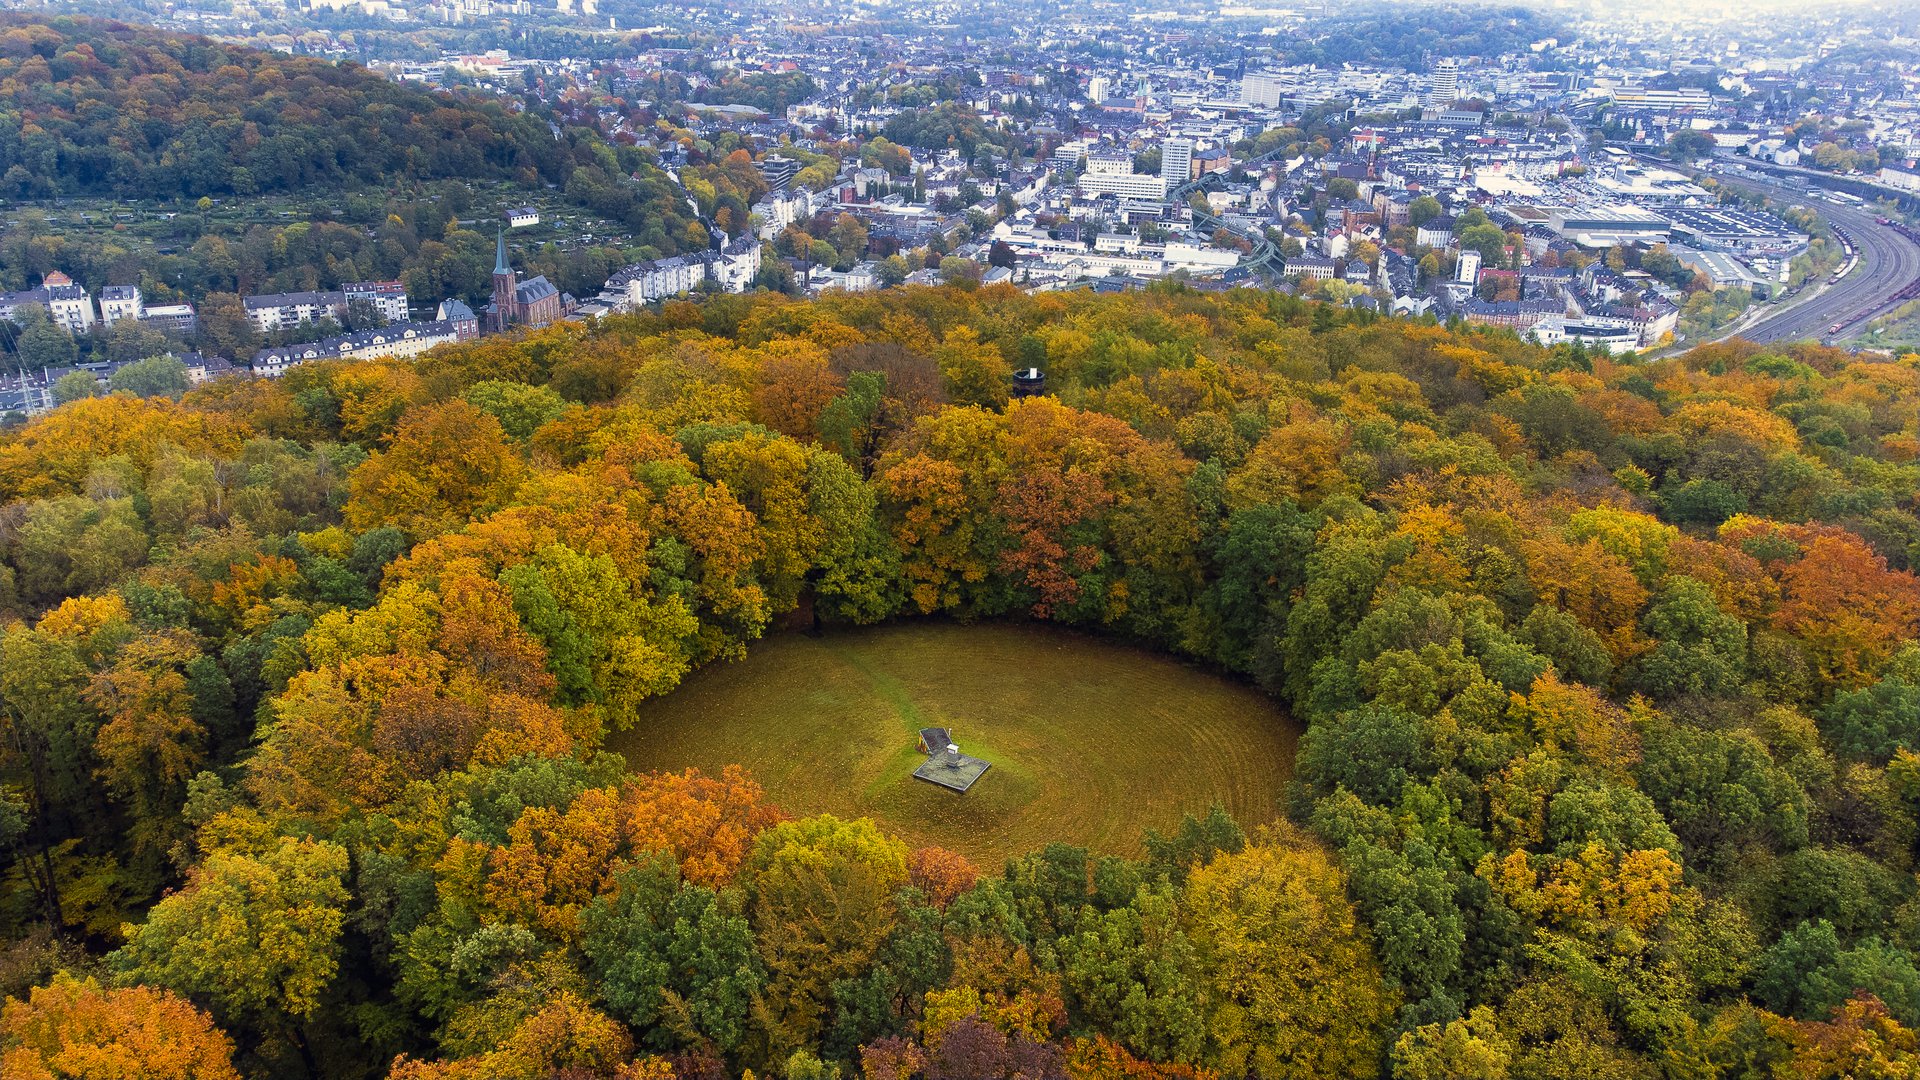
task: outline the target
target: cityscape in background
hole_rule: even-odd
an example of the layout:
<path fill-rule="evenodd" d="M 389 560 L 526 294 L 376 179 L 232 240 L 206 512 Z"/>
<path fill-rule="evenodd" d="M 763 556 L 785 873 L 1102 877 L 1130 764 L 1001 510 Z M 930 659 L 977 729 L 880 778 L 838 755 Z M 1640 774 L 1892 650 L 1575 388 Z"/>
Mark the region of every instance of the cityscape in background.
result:
<path fill-rule="evenodd" d="M 679 297 L 770 288 L 802 295 L 930 283 L 1114 291 L 1174 278 L 1196 289 L 1271 288 L 1388 315 L 1508 328 L 1541 343 L 1636 356 L 1734 335 L 1888 347 L 1920 339 L 1920 250 L 1907 226 L 1920 202 L 1920 58 L 1915 16 L 1859 4 L 1807 9 L 1761 26 L 1720 5 L 1688 10 L 1570 3 L 1521 8 L 1091 4 L 1037 13 L 1015 5 L 851 5 L 341 0 L 236 3 L 13 3 L 28 12 L 102 14 L 367 68 L 398 82 L 502 103 L 592 135 L 667 178 L 695 221 L 662 246 L 566 185 L 519 185 L 462 193 L 465 272 L 421 273 L 413 251 L 376 260 L 392 277 L 347 281 L 333 258 L 290 274 L 205 273 L 211 231 L 168 238 L 163 224 L 107 274 L 13 259 L 0 266 L 8 376 L 0 407 L 33 414 L 54 405 L 53 383 L 77 369 L 109 382 L 116 367 L 165 348 L 198 380 L 236 371 L 274 377 L 310 359 L 404 357 L 479 334 L 622 313 Z M 3 224 L 18 245 L 138 217 L 137 199 L 63 198 L 20 180 Z M 220 192 L 178 208 L 231 222 L 232 243 L 274 221 L 241 192 Z M 341 213 L 334 220 L 375 243 L 383 224 Z"/>

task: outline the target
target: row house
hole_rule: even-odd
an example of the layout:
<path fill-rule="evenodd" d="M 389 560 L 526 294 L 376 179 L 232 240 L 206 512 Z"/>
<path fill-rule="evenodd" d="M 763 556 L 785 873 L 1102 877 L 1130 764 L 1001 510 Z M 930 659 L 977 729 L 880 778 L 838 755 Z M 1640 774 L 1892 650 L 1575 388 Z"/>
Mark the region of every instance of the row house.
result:
<path fill-rule="evenodd" d="M 277 377 L 298 364 L 333 359 L 365 360 L 415 357 L 431 348 L 460 340 L 459 328 L 452 320 L 420 323 L 408 322 L 326 338 L 316 342 L 260 349 L 254 357 L 251 366 L 255 375 Z"/>
<path fill-rule="evenodd" d="M 711 280 L 724 292 L 741 293 L 751 288 L 762 266 L 762 244 L 753 237 L 743 236 L 731 240 L 721 249 L 671 257 L 625 267 L 609 278 L 597 299 L 608 311 L 622 311 L 689 292 Z"/>

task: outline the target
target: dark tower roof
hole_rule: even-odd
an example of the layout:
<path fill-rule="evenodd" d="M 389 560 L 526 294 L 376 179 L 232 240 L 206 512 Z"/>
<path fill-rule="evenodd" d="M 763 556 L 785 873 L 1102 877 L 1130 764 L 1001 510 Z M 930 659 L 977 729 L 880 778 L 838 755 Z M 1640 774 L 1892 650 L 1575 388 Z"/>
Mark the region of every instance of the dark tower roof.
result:
<path fill-rule="evenodd" d="M 497 241 L 496 264 L 493 271 L 494 275 L 505 275 L 513 273 L 508 260 L 506 246 L 504 240 L 504 231 L 497 232 Z"/>

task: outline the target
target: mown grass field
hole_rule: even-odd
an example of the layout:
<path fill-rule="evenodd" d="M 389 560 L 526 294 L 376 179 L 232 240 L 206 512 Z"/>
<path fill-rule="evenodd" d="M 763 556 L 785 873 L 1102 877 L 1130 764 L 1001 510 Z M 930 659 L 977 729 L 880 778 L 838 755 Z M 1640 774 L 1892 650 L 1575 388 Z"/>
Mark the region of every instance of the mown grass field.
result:
<path fill-rule="evenodd" d="M 1058 839 L 1117 854 L 1139 854 L 1144 829 L 1172 830 L 1185 812 L 1202 813 L 1217 800 L 1245 826 L 1273 819 L 1292 763 L 1297 726 L 1274 702 L 1245 685 L 1148 651 L 1046 626 L 920 622 L 812 637 L 789 632 L 755 644 L 747 660 L 700 671 L 677 691 L 648 705 L 638 726 L 608 742 L 637 770 L 719 769 L 729 763 L 743 764 L 788 813 L 871 817 L 909 843 L 948 846 L 987 866 Z M 966 795 L 959 795 L 910 777 L 924 757 L 916 748 L 916 732 L 926 726 L 950 726 L 963 750 L 994 766 Z"/>

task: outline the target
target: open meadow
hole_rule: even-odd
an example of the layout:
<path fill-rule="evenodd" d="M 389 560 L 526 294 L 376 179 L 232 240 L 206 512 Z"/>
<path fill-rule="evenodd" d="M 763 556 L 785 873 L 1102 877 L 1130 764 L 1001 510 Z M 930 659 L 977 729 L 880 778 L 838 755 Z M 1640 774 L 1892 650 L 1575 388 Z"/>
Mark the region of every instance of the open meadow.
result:
<path fill-rule="evenodd" d="M 1059 839 L 1115 854 L 1139 855 L 1144 829 L 1173 830 L 1184 813 L 1203 814 L 1216 800 L 1246 827 L 1274 818 L 1293 757 L 1296 726 L 1279 707 L 1252 687 L 1152 652 L 1056 628 L 1035 625 L 912 622 L 810 638 L 793 632 L 754 644 L 744 662 L 711 666 L 643 709 L 639 724 L 608 742 L 638 770 L 745 766 L 788 813 L 871 817 L 911 843 L 948 846 L 987 866 Z M 922 760 L 915 733 L 928 726 L 950 727 L 963 751 L 993 765 L 965 796 L 911 778 Z"/>

